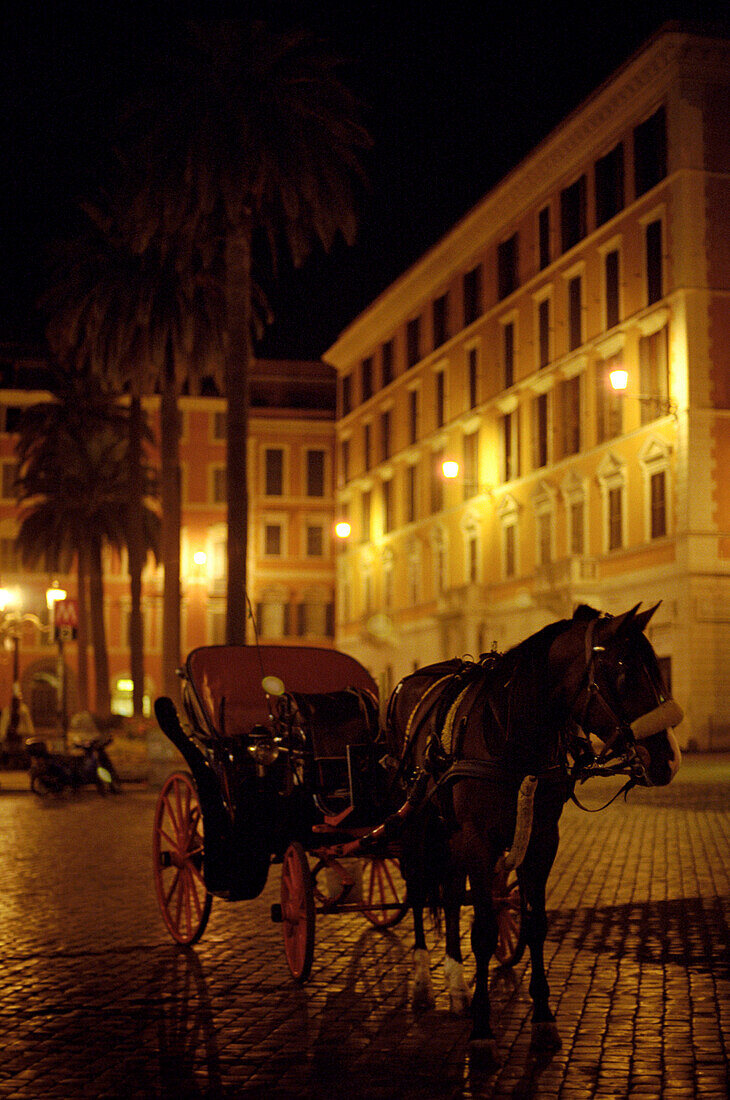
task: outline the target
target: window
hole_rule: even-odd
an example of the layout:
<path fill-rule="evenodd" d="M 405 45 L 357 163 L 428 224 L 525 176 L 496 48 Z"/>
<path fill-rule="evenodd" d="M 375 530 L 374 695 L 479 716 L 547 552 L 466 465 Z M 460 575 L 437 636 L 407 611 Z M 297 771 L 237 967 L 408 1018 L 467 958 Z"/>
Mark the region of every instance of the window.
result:
<path fill-rule="evenodd" d="M 406 522 L 411 523 L 416 520 L 418 513 L 418 487 L 417 468 L 415 464 L 406 466 L 405 477 L 406 498 L 405 503 Z"/>
<path fill-rule="evenodd" d="M 609 376 L 612 370 L 622 366 L 622 354 L 617 354 L 597 364 L 596 387 L 596 419 L 597 443 L 602 443 L 621 434 L 623 427 L 623 395 L 612 388 Z"/>
<path fill-rule="evenodd" d="M 561 382 L 561 449 L 563 457 L 579 453 L 581 445 L 581 377 L 579 374 Z"/>
<path fill-rule="evenodd" d="M 381 412 L 380 427 L 381 461 L 387 461 L 391 455 L 391 409 Z"/>
<path fill-rule="evenodd" d="M 464 499 L 468 499 L 477 494 L 479 490 L 479 434 L 477 430 L 463 436 L 463 468 L 464 472 L 463 493 Z"/>
<path fill-rule="evenodd" d="M 433 347 L 437 348 L 447 341 L 449 337 L 448 324 L 449 319 L 448 312 L 448 294 L 445 293 L 434 300 L 432 308 L 433 332 Z"/>
<path fill-rule="evenodd" d="M 257 606 L 257 617 L 261 636 L 265 638 L 284 637 L 290 635 L 290 606 L 283 595 L 273 592 L 264 594 L 263 600 Z"/>
<path fill-rule="evenodd" d="M 297 633 L 299 637 L 312 636 L 320 637 L 331 636 L 334 632 L 333 606 L 315 592 L 305 598 L 303 602 L 297 605 Z"/>
<path fill-rule="evenodd" d="M 432 454 L 431 471 L 430 498 L 430 505 L 432 514 L 439 512 L 443 509 L 443 493 L 444 481 L 442 467 L 444 459 L 444 455 L 443 450 L 438 450 Z"/>
<path fill-rule="evenodd" d="M 413 444 L 418 441 L 419 418 L 419 391 L 415 389 L 409 391 L 409 443 Z"/>
<path fill-rule="evenodd" d="M 653 115 L 634 129 L 634 172 L 635 194 L 637 198 L 647 192 L 662 180 L 667 175 L 667 157 L 666 120 L 664 107 L 660 107 Z"/>
<path fill-rule="evenodd" d="M 443 426 L 445 422 L 445 371 L 438 371 L 435 379 L 436 395 L 436 427 L 439 428 Z"/>
<path fill-rule="evenodd" d="M 502 300 L 512 293 L 518 286 L 518 235 L 515 233 L 507 240 L 499 244 L 497 251 L 498 299 Z"/>
<path fill-rule="evenodd" d="M 218 504 L 222 504 L 226 503 L 227 497 L 227 472 L 226 467 L 214 467 L 213 472 L 213 503 Z"/>
<path fill-rule="evenodd" d="M 392 531 L 394 526 L 393 511 L 393 503 L 392 480 L 382 481 L 383 532 L 388 533 Z"/>
<path fill-rule="evenodd" d="M 550 211 L 549 207 L 545 207 L 539 211 L 538 220 L 539 260 L 539 269 L 542 270 L 550 265 Z"/>
<path fill-rule="evenodd" d="M 583 343 L 582 334 L 582 277 L 578 275 L 570 279 L 568 283 L 568 339 L 570 352 L 576 349 Z"/>
<path fill-rule="evenodd" d="M 225 410 L 218 410 L 213 415 L 213 437 L 214 441 L 225 441 L 227 432 L 227 415 Z"/>
<path fill-rule="evenodd" d="M 538 365 L 541 369 L 547 366 L 550 360 L 550 298 L 543 298 L 538 305 Z"/>
<path fill-rule="evenodd" d="M 570 551 L 573 556 L 582 556 L 584 552 L 584 503 L 583 499 L 575 499 L 570 502 L 569 510 L 570 530 Z"/>
<path fill-rule="evenodd" d="M 619 302 L 619 250 L 611 250 L 605 254 L 604 261 L 605 293 L 606 328 L 610 329 L 617 325 L 620 319 Z"/>
<path fill-rule="evenodd" d="M 350 478 L 350 439 L 346 438 L 341 441 L 340 451 L 342 479 L 343 483 L 347 483 Z"/>
<path fill-rule="evenodd" d="M 281 525 L 276 523 L 265 523 L 265 533 L 264 552 L 266 557 L 276 556 L 280 556 L 282 551 L 282 532 Z"/>
<path fill-rule="evenodd" d="M 2 498 L 6 500 L 15 500 L 15 484 L 19 471 L 19 463 L 5 460 L 2 464 Z"/>
<path fill-rule="evenodd" d="M 467 327 L 479 318 L 482 312 L 482 270 L 481 265 L 477 265 L 463 276 L 463 298 L 464 326 Z"/>
<path fill-rule="evenodd" d="M 373 358 L 371 356 L 364 359 L 361 364 L 361 397 L 363 402 L 368 400 L 373 395 Z"/>
<path fill-rule="evenodd" d="M 503 458 L 502 467 L 503 481 L 509 481 L 519 476 L 519 432 L 518 409 L 503 416 L 501 424 L 502 446 L 502 452 Z"/>
<path fill-rule="evenodd" d="M 505 388 L 510 388 L 514 382 L 515 331 L 513 322 L 509 322 L 503 325 L 503 352 L 504 384 Z"/>
<path fill-rule="evenodd" d="M 667 532 L 666 487 L 666 472 L 662 470 L 652 474 L 650 478 L 650 533 L 652 539 L 664 537 Z"/>
<path fill-rule="evenodd" d="M 307 450 L 307 495 L 311 497 L 323 497 L 325 492 L 325 452 L 322 450 Z"/>
<path fill-rule="evenodd" d="M 392 339 L 383 344 L 381 349 L 382 361 L 382 386 L 384 388 L 392 382 L 394 375 L 394 343 Z"/>
<path fill-rule="evenodd" d="M 476 347 L 470 347 L 467 352 L 467 364 L 469 404 L 469 408 L 474 409 L 478 403 L 478 352 Z"/>
<path fill-rule="evenodd" d="M 562 253 L 566 252 L 585 237 L 587 228 L 586 223 L 586 177 L 583 175 L 571 185 L 561 192 L 561 235 Z"/>
<path fill-rule="evenodd" d="M 507 578 L 516 576 L 516 523 L 509 523 L 503 527 L 503 552 L 504 574 Z"/>
<path fill-rule="evenodd" d="M 411 368 L 421 359 L 420 343 L 421 339 L 420 328 L 420 317 L 416 317 L 408 321 L 406 334 L 407 354 L 407 367 Z"/>
<path fill-rule="evenodd" d="M 615 486 L 609 488 L 607 493 L 608 515 L 608 549 L 613 550 L 621 548 L 623 544 L 623 486 Z"/>
<path fill-rule="evenodd" d="M 363 427 L 363 467 L 365 471 L 370 469 L 372 461 L 372 426 L 370 422 L 366 422 Z"/>
<path fill-rule="evenodd" d="M 538 563 L 541 565 L 549 564 L 552 560 L 552 515 L 550 511 L 542 511 L 537 514 L 537 549 Z"/>
<path fill-rule="evenodd" d="M 265 492 L 267 496 L 279 496 L 283 495 L 283 460 L 284 454 L 282 449 L 278 448 L 267 448 L 265 452 Z"/>
<path fill-rule="evenodd" d="M 601 226 L 622 210 L 624 205 L 624 168 L 623 145 L 619 143 L 615 148 L 595 163 L 595 173 L 596 227 Z"/>
<path fill-rule="evenodd" d="M 306 528 L 306 557 L 322 557 L 324 552 L 324 536 L 322 524 L 313 524 L 309 523 Z"/>
<path fill-rule="evenodd" d="M 639 345 L 641 423 L 643 424 L 667 414 L 669 402 L 668 358 L 668 331 L 666 325 L 650 335 L 640 337 Z"/>
<path fill-rule="evenodd" d="M 547 465 L 548 461 L 548 393 L 538 394 L 534 401 L 534 438 L 533 459 L 535 468 L 541 468 Z"/>
<path fill-rule="evenodd" d="M 21 572 L 22 566 L 19 552 L 16 546 L 15 539 L 5 537 L 0 539 L 0 573 L 4 574 Z"/>
<path fill-rule="evenodd" d="M 651 305 L 663 298 L 662 255 L 662 224 L 660 220 L 655 220 L 646 225 L 645 232 L 646 278 L 647 298 L 647 304 Z"/>
<path fill-rule="evenodd" d="M 352 376 L 349 374 L 341 378 L 340 391 L 340 399 L 341 415 L 346 417 L 352 410 Z"/>
<path fill-rule="evenodd" d="M 361 500 L 361 541 L 366 542 L 370 541 L 371 535 L 371 515 L 372 495 L 371 490 L 367 490 L 362 493 Z"/>

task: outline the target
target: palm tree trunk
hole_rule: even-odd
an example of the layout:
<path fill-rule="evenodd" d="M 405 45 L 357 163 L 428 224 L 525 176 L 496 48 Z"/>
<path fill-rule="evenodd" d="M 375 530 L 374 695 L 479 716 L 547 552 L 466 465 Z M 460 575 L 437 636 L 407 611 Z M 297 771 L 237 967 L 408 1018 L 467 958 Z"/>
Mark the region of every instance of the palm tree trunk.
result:
<path fill-rule="evenodd" d="M 89 698 L 88 645 L 88 612 L 87 589 L 88 567 L 87 551 L 85 546 L 79 546 L 77 553 L 78 621 L 77 628 L 77 681 L 79 709 L 86 712 L 90 709 Z"/>
<path fill-rule="evenodd" d="M 247 555 L 248 499 L 247 458 L 250 365 L 252 356 L 251 339 L 251 244 L 250 225 L 246 225 L 230 236 L 226 244 L 226 296 L 228 342 L 226 350 L 224 383 L 227 402 L 227 555 L 228 562 L 226 639 L 229 644 L 246 644 Z"/>
<path fill-rule="evenodd" d="M 111 702 L 109 668 L 104 616 L 104 596 L 101 540 L 92 537 L 89 547 L 89 586 L 91 617 L 91 629 L 94 652 L 95 680 L 95 713 L 102 718 L 108 718 L 111 712 Z"/>
<path fill-rule="evenodd" d="M 133 714 L 140 718 L 143 713 L 144 683 L 144 646 L 141 598 L 141 582 L 144 559 L 142 438 L 142 412 L 140 395 L 133 393 L 130 401 L 129 418 L 129 486 L 130 496 L 128 510 L 127 539 L 131 602 L 129 628 L 130 663 L 133 686 Z"/>
<path fill-rule="evenodd" d="M 173 349 L 168 339 L 161 399 L 160 426 L 162 522 L 161 529 L 161 548 L 164 571 L 163 610 L 163 692 L 176 701 L 179 695 L 179 682 L 176 671 L 180 663 L 181 640 L 180 619 L 180 541 L 181 519 L 179 440 L 179 415 Z"/>

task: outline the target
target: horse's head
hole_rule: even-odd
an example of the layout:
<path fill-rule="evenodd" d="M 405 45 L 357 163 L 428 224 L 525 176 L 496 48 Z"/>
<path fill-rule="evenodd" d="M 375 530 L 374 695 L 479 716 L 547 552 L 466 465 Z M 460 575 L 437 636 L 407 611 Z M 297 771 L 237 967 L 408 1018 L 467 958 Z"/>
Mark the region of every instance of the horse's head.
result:
<path fill-rule="evenodd" d="M 554 643 L 564 660 L 566 698 L 573 718 L 586 734 L 596 735 L 604 746 L 602 758 L 623 757 L 632 764 L 638 783 L 648 786 L 669 784 L 680 766 L 681 753 L 672 729 L 683 719 L 682 709 L 667 693 L 653 648 L 643 632 L 658 606 L 639 613 L 638 606 L 620 616 L 602 616 L 587 607 L 577 608 L 569 631 Z"/>

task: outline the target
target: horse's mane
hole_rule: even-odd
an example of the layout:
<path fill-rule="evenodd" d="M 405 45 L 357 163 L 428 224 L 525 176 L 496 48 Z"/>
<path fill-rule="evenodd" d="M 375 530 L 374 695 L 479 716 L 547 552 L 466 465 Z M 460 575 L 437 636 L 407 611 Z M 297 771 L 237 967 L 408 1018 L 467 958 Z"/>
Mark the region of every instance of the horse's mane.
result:
<path fill-rule="evenodd" d="M 534 755 L 536 749 L 545 744 L 545 734 L 556 721 L 556 715 L 550 703 L 548 678 L 548 655 L 553 642 L 576 622 L 587 622 L 599 617 L 600 612 L 582 603 L 576 609 L 572 618 L 555 621 L 514 646 L 504 654 L 503 660 L 510 672 L 507 723 L 508 744 L 520 755 Z"/>

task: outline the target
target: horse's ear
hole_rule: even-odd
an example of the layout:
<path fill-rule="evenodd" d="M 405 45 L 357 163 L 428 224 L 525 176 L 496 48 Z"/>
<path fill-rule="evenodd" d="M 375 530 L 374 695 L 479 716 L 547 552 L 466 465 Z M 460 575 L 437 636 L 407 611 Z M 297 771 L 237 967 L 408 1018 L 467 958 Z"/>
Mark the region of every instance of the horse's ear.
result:
<path fill-rule="evenodd" d="M 616 637 L 631 624 L 633 623 L 635 616 L 640 604 L 637 605 L 625 613 L 601 620 L 600 627 L 600 637 L 602 642 L 612 638 Z"/>
<path fill-rule="evenodd" d="M 641 632 L 645 631 L 646 627 L 660 605 L 661 599 L 657 604 L 643 612 L 635 615 L 634 622 Z"/>
<path fill-rule="evenodd" d="M 593 620 L 599 617 L 600 612 L 586 604 L 581 604 L 576 606 L 573 613 L 573 621 L 580 622 L 585 622 Z"/>

